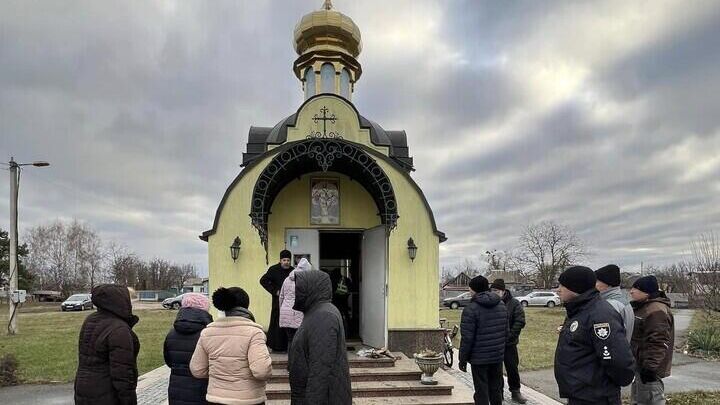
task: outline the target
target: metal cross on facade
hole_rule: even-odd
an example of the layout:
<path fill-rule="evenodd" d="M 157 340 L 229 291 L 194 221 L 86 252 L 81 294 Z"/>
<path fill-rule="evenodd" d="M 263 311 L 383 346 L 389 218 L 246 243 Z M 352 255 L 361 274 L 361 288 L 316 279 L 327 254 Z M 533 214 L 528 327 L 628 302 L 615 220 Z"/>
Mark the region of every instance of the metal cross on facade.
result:
<path fill-rule="evenodd" d="M 335 114 L 328 115 L 329 109 L 325 106 L 320 110 L 322 117 L 315 113 L 312 119 L 316 124 L 322 121 L 323 127 L 322 133 L 318 131 L 312 131 L 307 137 L 308 139 L 313 138 L 321 138 L 342 139 L 342 137 L 339 133 L 335 131 L 327 132 L 327 122 L 329 121 L 334 124 L 336 123 L 337 119 Z"/>

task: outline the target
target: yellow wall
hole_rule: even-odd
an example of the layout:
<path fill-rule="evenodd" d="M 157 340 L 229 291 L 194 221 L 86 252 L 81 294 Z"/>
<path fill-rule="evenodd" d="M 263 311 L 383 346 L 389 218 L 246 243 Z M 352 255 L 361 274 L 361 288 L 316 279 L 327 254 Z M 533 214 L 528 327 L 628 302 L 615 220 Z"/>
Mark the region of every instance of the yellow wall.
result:
<path fill-rule="evenodd" d="M 399 220 L 396 228 L 389 236 L 388 327 L 392 329 L 413 328 L 438 328 L 439 240 L 433 229 L 430 214 L 426 209 L 421 196 L 401 171 L 381 159 L 375 159 L 392 182 L 398 205 Z M 270 155 L 250 169 L 237 185 L 230 191 L 219 220 L 216 232 L 208 240 L 210 284 L 211 292 L 220 286 L 240 286 L 247 291 L 251 299 L 250 309 L 260 324 L 267 325 L 271 306 L 270 296 L 259 284 L 259 279 L 266 269 L 265 252 L 256 230 L 251 224 L 249 215 L 252 192 L 258 176 L 275 155 Z M 288 184 L 279 194 L 274 203 L 269 221 L 269 264 L 275 263 L 280 250 L 284 248 L 285 228 L 301 228 L 312 227 L 309 223 L 309 181 L 310 177 L 335 176 L 340 177 L 341 211 L 341 225 L 332 228 L 366 229 L 380 224 L 377 209 L 369 195 L 359 183 L 350 181 L 347 177 L 330 173 L 307 174 Z M 300 111 L 296 128 L 288 129 L 288 141 L 303 140 L 311 129 L 318 130 L 318 126 L 310 119 L 325 105 L 337 116 L 337 127 L 344 139 L 368 146 L 387 155 L 387 148 L 372 146 L 368 130 L 359 129 L 357 116 L 351 106 L 336 96 L 323 96 L 313 100 Z M 236 235 L 242 239 L 242 247 L 238 260 L 234 263 L 230 257 L 229 248 Z M 419 249 L 414 263 L 408 258 L 407 241 L 411 236 Z"/>

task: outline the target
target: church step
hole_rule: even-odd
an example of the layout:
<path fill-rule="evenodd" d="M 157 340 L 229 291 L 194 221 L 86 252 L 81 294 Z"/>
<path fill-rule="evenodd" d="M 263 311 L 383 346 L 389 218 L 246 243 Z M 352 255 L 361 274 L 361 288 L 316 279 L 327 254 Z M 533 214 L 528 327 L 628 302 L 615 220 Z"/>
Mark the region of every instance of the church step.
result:
<path fill-rule="evenodd" d="M 376 398 L 353 398 L 353 405 L 475 405 L 472 397 L 462 397 L 454 394 L 447 396 L 404 396 L 406 397 L 397 396 Z M 265 405 L 291 405 L 291 400 L 268 400 Z"/>
<path fill-rule="evenodd" d="M 387 357 L 383 357 L 375 359 L 362 357 L 357 356 L 355 353 L 348 353 L 348 362 L 350 368 L 386 368 L 395 366 L 395 359 Z M 271 353 L 272 365 L 274 369 L 287 369 L 288 361 L 287 354 L 283 354 Z M 396 358 L 402 355 L 398 353 L 392 353 Z"/>
<path fill-rule="evenodd" d="M 352 394 L 354 398 L 401 397 L 412 396 L 416 397 L 423 396 L 448 396 L 452 395 L 453 385 L 441 382 L 436 385 L 423 385 L 418 381 L 369 381 L 367 382 L 352 382 Z M 276 400 L 280 399 L 285 400 L 290 399 L 290 388 L 288 384 L 280 383 L 269 383 L 266 388 L 267 400 Z"/>
<path fill-rule="evenodd" d="M 356 382 L 381 381 L 419 381 L 422 373 L 414 362 L 408 359 L 401 359 L 396 362 L 394 367 L 357 368 L 350 368 L 351 381 Z M 288 383 L 288 372 L 284 369 L 275 368 L 273 372 L 272 376 L 269 382 L 274 383 Z"/>

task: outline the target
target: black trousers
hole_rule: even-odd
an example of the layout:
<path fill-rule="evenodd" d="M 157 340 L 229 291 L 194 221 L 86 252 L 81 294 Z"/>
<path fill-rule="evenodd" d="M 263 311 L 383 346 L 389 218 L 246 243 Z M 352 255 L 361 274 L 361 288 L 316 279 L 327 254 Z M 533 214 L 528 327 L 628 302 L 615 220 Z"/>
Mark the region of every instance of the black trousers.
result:
<path fill-rule="evenodd" d="M 505 347 L 504 362 L 505 369 L 508 381 L 509 390 L 512 392 L 516 392 L 520 391 L 520 387 L 519 364 L 519 357 L 518 352 L 517 345 L 509 345 Z"/>
<path fill-rule="evenodd" d="M 504 384 L 502 371 L 504 366 L 501 362 L 496 364 L 480 365 L 471 365 L 472 374 L 475 391 L 474 398 L 475 405 L 502 405 L 503 399 L 503 388 Z"/>
<path fill-rule="evenodd" d="M 297 330 L 298 329 L 292 328 L 282 328 L 285 333 L 287 337 L 288 346 L 288 350 L 290 349 L 292 342 L 292 341 Z"/>

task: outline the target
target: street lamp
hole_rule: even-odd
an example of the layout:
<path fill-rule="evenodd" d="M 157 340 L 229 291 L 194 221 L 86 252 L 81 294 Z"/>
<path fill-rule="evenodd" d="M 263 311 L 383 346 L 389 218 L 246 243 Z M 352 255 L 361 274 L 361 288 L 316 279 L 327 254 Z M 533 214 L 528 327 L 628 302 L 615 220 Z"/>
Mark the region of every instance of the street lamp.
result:
<path fill-rule="evenodd" d="M 18 211 L 17 207 L 18 197 L 18 189 L 21 167 L 25 166 L 44 167 L 49 166 L 49 163 L 44 161 L 37 161 L 30 163 L 17 163 L 12 156 L 8 164 L 10 173 L 10 227 L 9 231 L 10 241 L 10 257 L 9 266 L 10 278 L 8 295 L 9 307 L 9 319 L 7 331 L 9 335 L 15 335 L 18 331 L 16 313 L 20 299 L 20 295 L 18 291 L 18 267 L 17 250 L 18 240 L 17 229 Z"/>

